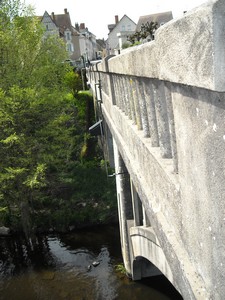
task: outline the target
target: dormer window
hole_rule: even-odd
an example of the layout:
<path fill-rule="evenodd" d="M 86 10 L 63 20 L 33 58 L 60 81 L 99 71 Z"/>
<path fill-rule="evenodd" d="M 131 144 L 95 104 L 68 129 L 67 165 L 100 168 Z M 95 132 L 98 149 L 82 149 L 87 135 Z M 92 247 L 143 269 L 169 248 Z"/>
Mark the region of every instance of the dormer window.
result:
<path fill-rule="evenodd" d="M 65 37 L 67 41 L 70 41 L 71 39 L 71 32 L 69 31 L 65 31 Z"/>

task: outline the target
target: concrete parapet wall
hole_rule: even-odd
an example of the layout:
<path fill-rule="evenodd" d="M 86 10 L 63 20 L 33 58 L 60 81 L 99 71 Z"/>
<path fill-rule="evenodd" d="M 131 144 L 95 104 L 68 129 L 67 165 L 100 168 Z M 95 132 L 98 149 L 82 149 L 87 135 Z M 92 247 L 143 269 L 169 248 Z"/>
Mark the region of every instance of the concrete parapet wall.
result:
<path fill-rule="evenodd" d="M 149 43 L 138 46 L 115 57 L 109 60 L 109 68 L 110 72 L 130 75 L 135 74 L 139 76 L 155 78 L 162 80 L 195 86 L 218 91 L 225 91 L 225 39 L 223 38 L 225 30 L 225 2 L 222 0 L 217 1 L 210 1 L 187 13 L 182 18 L 168 22 L 157 30 L 155 40 Z"/>

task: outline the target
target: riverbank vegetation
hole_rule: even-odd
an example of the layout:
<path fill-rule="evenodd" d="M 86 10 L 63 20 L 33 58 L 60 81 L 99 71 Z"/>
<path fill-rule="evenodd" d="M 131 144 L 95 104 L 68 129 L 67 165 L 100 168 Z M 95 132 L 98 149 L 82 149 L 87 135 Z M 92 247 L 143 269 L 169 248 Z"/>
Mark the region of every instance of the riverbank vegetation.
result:
<path fill-rule="evenodd" d="M 107 222 L 113 220 L 117 215 L 115 189 L 115 183 L 106 176 L 103 157 L 96 138 L 89 135 L 88 128 L 95 122 L 92 96 L 89 91 L 82 91 L 82 82 L 80 76 L 67 64 L 61 63 L 67 59 L 67 53 L 61 40 L 55 36 L 45 36 L 38 18 L 34 17 L 32 9 L 23 5 L 17 0 L 2 0 L 0 4 L 0 130 L 0 226 L 10 227 L 12 231 L 23 231 L 28 238 L 35 231 L 59 230 L 63 231 L 75 227 Z"/>

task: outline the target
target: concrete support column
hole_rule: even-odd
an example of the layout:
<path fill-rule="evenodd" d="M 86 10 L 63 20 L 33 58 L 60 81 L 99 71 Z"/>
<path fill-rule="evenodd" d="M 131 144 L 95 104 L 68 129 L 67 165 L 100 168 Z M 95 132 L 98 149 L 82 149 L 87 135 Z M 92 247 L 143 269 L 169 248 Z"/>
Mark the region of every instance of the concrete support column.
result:
<path fill-rule="evenodd" d="M 121 245 L 124 264 L 126 270 L 129 276 L 132 274 L 131 267 L 129 239 L 129 234 L 127 224 L 127 219 L 128 221 L 127 215 L 128 211 L 127 205 L 127 201 L 130 199 L 127 199 L 127 191 L 126 187 L 127 187 L 126 181 L 127 171 L 122 158 L 118 150 L 115 139 L 114 141 L 113 139 L 114 153 L 115 167 L 116 185 L 117 193 L 118 209 L 119 219 L 120 231 Z"/>
<path fill-rule="evenodd" d="M 139 226 L 141 225 L 140 214 L 140 210 L 139 199 L 138 195 L 136 191 L 136 189 L 132 181 L 133 180 L 130 180 L 131 188 L 132 205 L 133 207 L 134 222 L 134 226 Z"/>
<path fill-rule="evenodd" d="M 143 226 L 147 226 L 145 227 L 150 226 L 151 226 L 150 222 L 146 213 L 144 206 L 142 205 L 143 219 Z"/>

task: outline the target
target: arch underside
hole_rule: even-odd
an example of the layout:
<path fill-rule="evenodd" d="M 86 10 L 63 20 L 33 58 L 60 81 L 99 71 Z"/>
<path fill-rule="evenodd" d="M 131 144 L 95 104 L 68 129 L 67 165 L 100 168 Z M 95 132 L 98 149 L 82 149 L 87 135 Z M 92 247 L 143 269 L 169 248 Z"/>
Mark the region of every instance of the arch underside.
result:
<path fill-rule="evenodd" d="M 148 227 L 140 226 L 138 227 L 134 227 L 130 228 L 130 235 L 133 254 L 132 269 L 132 275 L 134 280 L 140 280 L 141 278 L 160 275 L 164 275 L 173 284 L 173 277 L 172 272 L 168 263 L 161 247 L 160 246 L 152 228 L 153 227 Z"/>

